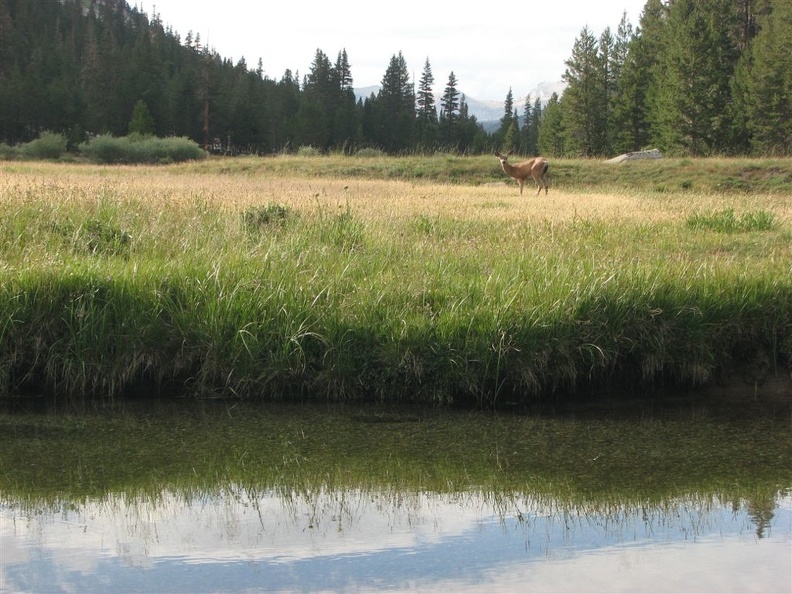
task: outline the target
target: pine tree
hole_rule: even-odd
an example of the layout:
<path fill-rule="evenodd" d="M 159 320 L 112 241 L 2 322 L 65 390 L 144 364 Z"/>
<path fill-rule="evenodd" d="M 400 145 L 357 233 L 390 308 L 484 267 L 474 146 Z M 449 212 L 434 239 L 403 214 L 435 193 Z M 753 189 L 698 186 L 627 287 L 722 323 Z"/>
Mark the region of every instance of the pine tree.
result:
<path fill-rule="evenodd" d="M 597 81 L 601 104 L 603 110 L 600 115 L 597 136 L 598 140 L 595 154 L 602 155 L 610 153 L 612 149 L 614 122 L 613 108 L 618 90 L 616 78 L 621 66 L 616 55 L 615 42 L 610 30 L 607 26 L 599 38 L 598 44 L 597 67 L 598 72 Z"/>
<path fill-rule="evenodd" d="M 633 30 L 625 11 L 617 29 L 617 33 L 612 45 L 609 64 L 610 76 L 608 94 L 609 112 L 608 135 L 608 147 L 611 152 L 621 153 L 627 151 L 636 150 L 629 146 L 628 133 L 631 127 L 630 123 L 629 112 L 625 98 L 627 94 L 624 89 L 625 83 L 625 66 L 628 60 L 630 46 L 634 38 Z"/>
<path fill-rule="evenodd" d="M 478 123 L 475 117 L 470 115 L 466 96 L 462 94 L 459 101 L 459 117 L 454 131 L 456 138 L 456 149 L 458 153 L 477 152 L 484 150 L 486 134 L 483 129 Z"/>
<path fill-rule="evenodd" d="M 417 112 L 418 120 L 424 124 L 437 123 L 437 111 L 433 92 L 434 78 L 429 60 L 427 57 L 419 83 L 416 102 L 418 107 Z"/>
<path fill-rule="evenodd" d="M 134 107 L 128 129 L 129 134 L 152 135 L 155 129 L 154 120 L 146 103 L 142 99 L 137 101 Z"/>
<path fill-rule="evenodd" d="M 733 29 L 734 17 L 731 0 L 676 0 L 669 8 L 666 47 L 660 62 L 662 79 L 653 113 L 653 134 L 661 148 L 686 152 L 696 156 L 722 152 L 729 147 L 731 124 L 726 117 L 731 97 L 730 81 L 735 69 L 737 52 L 729 32 Z"/>
<path fill-rule="evenodd" d="M 332 129 L 332 144 L 337 147 L 346 147 L 346 150 L 351 150 L 358 137 L 359 121 L 350 63 L 345 48 L 338 55 L 334 70 L 336 89 L 338 96 L 338 103 L 336 107 Z"/>
<path fill-rule="evenodd" d="M 327 55 L 322 51 L 317 49 L 309 71 L 304 80 L 300 103 L 300 108 L 297 115 L 296 144 L 310 146 L 322 150 L 328 149 L 332 143 L 331 131 L 332 117 L 338 100 L 337 91 L 337 78 Z"/>
<path fill-rule="evenodd" d="M 459 117 L 459 109 L 460 105 L 459 100 L 460 93 L 457 88 L 457 79 L 453 71 L 451 71 L 448 78 L 441 101 L 441 110 L 439 120 L 440 139 L 449 149 L 457 147 L 458 141 L 458 135 L 456 129 Z"/>
<path fill-rule="evenodd" d="M 532 155 L 536 155 L 540 153 L 539 144 L 539 133 L 542 123 L 544 114 L 541 100 L 538 96 L 533 103 L 532 115 L 528 132 L 528 141 L 527 154 Z"/>
<path fill-rule="evenodd" d="M 434 78 L 429 60 L 427 57 L 419 83 L 416 98 L 417 111 L 416 132 L 418 140 L 418 149 L 430 152 L 433 151 L 438 140 L 438 119 L 433 90 Z"/>
<path fill-rule="evenodd" d="M 387 151 L 391 153 L 397 153 L 405 150 L 412 145 L 415 120 L 415 95 L 406 63 L 401 51 L 392 57 L 381 83 L 381 87 L 376 100 L 376 141 Z"/>
<path fill-rule="evenodd" d="M 345 47 L 338 54 L 334 69 L 335 83 L 340 91 L 344 91 L 353 88 L 353 78 L 351 72 L 351 67 Z"/>
<path fill-rule="evenodd" d="M 536 154 L 536 138 L 532 136 L 534 121 L 533 104 L 530 94 L 525 97 L 523 109 L 523 123 L 520 132 L 520 146 L 522 154 L 532 155 Z"/>
<path fill-rule="evenodd" d="M 441 118 L 447 122 L 451 123 L 457 119 L 459 110 L 459 99 L 460 93 L 457 88 L 457 79 L 453 71 L 449 75 L 448 80 L 441 101 Z"/>
<path fill-rule="evenodd" d="M 543 111 L 541 117 L 541 122 L 538 135 L 538 152 L 547 156 L 556 156 L 560 157 L 565 155 L 564 148 L 565 144 L 564 125 L 563 115 L 560 100 L 557 94 L 553 93 Z"/>
<path fill-rule="evenodd" d="M 752 136 L 753 147 L 758 152 L 766 154 L 792 154 L 792 63 L 789 58 L 792 53 L 792 4 L 781 0 L 773 4 L 772 12 L 760 20 L 760 31 L 749 47 L 749 53 L 751 66 L 747 75 L 747 107 L 748 126 Z"/>
<path fill-rule="evenodd" d="M 627 53 L 619 78 L 619 92 L 614 102 L 614 118 L 617 123 L 617 137 L 614 141 L 614 150 L 618 152 L 637 151 L 648 147 L 652 140 L 651 132 L 653 107 L 656 103 L 659 88 L 662 84 L 662 79 L 659 73 L 659 57 L 663 54 L 665 43 L 665 32 L 667 25 L 667 10 L 661 0 L 648 0 L 641 14 L 638 30 L 629 42 Z"/>
<path fill-rule="evenodd" d="M 602 115 L 607 113 L 607 86 L 603 63 L 604 59 L 598 50 L 598 42 L 588 27 L 584 27 L 574 44 L 571 57 L 564 63 L 568 66 L 562 78 L 567 84 L 561 102 L 564 125 L 564 135 L 565 153 L 580 156 L 593 156 L 603 154 L 607 147 L 607 117 Z"/>
<path fill-rule="evenodd" d="M 500 145 L 501 151 L 506 152 L 514 150 L 517 146 L 519 134 L 518 117 L 514 106 L 513 93 L 510 87 L 504 102 L 504 114 L 500 121 L 500 126 L 498 130 L 495 134 L 495 141 L 496 145 Z"/>

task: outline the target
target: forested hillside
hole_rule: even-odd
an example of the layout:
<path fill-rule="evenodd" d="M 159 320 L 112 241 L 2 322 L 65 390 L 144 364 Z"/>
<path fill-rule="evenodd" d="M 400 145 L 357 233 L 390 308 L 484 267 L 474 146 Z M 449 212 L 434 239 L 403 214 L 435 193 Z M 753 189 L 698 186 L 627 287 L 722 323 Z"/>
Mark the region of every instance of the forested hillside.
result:
<path fill-rule="evenodd" d="M 444 84 L 435 80 L 428 58 L 417 81 L 410 78 L 411 70 L 398 50 L 386 66 L 378 94 L 356 100 L 351 59 L 342 49 L 333 62 L 320 48 L 304 77 L 287 70 L 278 81 L 264 75 L 260 60 L 254 68 L 243 60 L 233 63 L 189 33 L 183 38 L 158 18 L 130 7 L 124 0 L 0 0 L 0 143 L 12 145 L 28 142 L 47 132 L 65 135 L 72 147 L 99 133 L 120 136 L 135 133 L 189 137 L 214 152 L 263 154 L 309 146 L 321 151 L 375 148 L 392 154 L 442 150 L 470 153 L 512 148 L 524 154 L 540 152 L 554 156 L 600 156 L 653 147 L 672 153 L 695 155 L 792 154 L 792 3 L 788 0 L 648 0 L 636 26 L 623 19 L 616 29 L 595 33 L 584 26 L 571 49 L 564 77 L 567 89 L 544 105 L 535 98 L 506 96 L 500 129 L 489 135 L 470 114 L 453 71 Z"/>

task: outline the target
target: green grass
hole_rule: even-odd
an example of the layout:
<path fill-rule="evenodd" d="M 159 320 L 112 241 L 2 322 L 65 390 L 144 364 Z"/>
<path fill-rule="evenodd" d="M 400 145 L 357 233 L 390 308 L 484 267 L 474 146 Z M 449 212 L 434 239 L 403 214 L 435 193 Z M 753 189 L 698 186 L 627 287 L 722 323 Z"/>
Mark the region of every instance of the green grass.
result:
<path fill-rule="evenodd" d="M 9 167 L 23 182 L 4 186 L 0 209 L 0 396 L 46 393 L 67 401 L 110 400 L 156 391 L 255 399 L 292 398 L 524 406 L 567 399 L 573 394 L 696 388 L 727 377 L 734 368 L 770 360 L 769 373 L 784 375 L 792 363 L 792 284 L 789 221 L 781 199 L 755 208 L 752 197 L 694 195 L 703 204 L 717 204 L 710 212 L 669 194 L 635 193 L 627 209 L 651 209 L 645 218 L 578 214 L 598 203 L 558 191 L 544 202 L 516 201 L 515 192 L 462 187 L 453 194 L 460 211 L 430 212 L 446 186 L 429 184 L 330 187 L 340 157 L 216 161 L 157 170 L 149 184 L 138 169 L 48 167 L 48 179 Z M 366 175 L 411 168 L 413 158 L 350 160 L 353 164 L 374 163 Z M 312 181 L 314 161 L 325 164 L 327 177 L 305 185 L 269 168 L 288 165 Z M 185 175 L 211 189 L 178 189 Z M 280 180 L 261 190 L 267 171 Z M 437 157 L 432 167 L 457 158 Z"/>
<path fill-rule="evenodd" d="M 767 231 L 773 229 L 776 225 L 775 216 L 771 213 L 763 210 L 747 212 L 740 216 L 735 215 L 734 209 L 727 209 L 707 214 L 696 213 L 690 216 L 687 221 L 688 226 L 694 229 L 707 229 L 719 231 L 724 233 L 758 231 Z"/>
<path fill-rule="evenodd" d="M 551 187 L 589 191 L 627 190 L 664 194 L 676 192 L 747 193 L 789 194 L 792 189 L 792 158 L 717 158 L 707 159 L 669 158 L 631 161 L 615 165 L 594 159 L 550 159 L 549 176 Z M 309 177 L 337 177 L 435 182 L 472 185 L 503 181 L 504 176 L 494 156 L 486 155 L 472 157 L 439 154 L 432 156 L 413 155 L 396 158 L 383 156 L 359 158 L 336 155 L 309 158 L 283 155 L 269 158 L 209 159 L 199 164 L 182 165 L 184 173 L 262 175 L 291 176 L 297 170 Z M 519 162 L 521 156 L 514 156 L 511 162 Z"/>

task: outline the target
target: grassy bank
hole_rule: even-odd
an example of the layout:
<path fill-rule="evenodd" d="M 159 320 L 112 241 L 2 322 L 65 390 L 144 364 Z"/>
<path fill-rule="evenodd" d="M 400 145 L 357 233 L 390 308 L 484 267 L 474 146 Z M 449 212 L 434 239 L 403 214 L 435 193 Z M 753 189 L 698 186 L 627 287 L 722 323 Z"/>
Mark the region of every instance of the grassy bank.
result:
<path fill-rule="evenodd" d="M 216 160 L 157 168 L 22 164 L 0 165 L 0 394 L 5 397 L 46 393 L 65 400 L 114 399 L 164 389 L 196 395 L 253 398 L 361 399 L 493 405 L 567 399 L 571 395 L 701 387 L 739 377 L 749 398 L 770 377 L 788 377 L 792 358 L 792 192 L 788 184 L 761 193 L 696 191 L 701 182 L 686 183 L 690 167 L 712 181 L 709 168 L 738 167 L 734 162 L 691 160 L 674 175 L 666 168 L 662 192 L 646 180 L 629 191 L 627 178 L 607 184 L 597 177 L 624 168 L 586 162 L 560 162 L 549 197 L 520 197 L 515 184 L 506 185 L 495 159 L 439 157 L 430 159 L 298 158 Z M 756 161 L 754 179 L 776 179 L 776 166 Z M 651 178 L 659 164 L 649 163 L 640 177 Z"/>

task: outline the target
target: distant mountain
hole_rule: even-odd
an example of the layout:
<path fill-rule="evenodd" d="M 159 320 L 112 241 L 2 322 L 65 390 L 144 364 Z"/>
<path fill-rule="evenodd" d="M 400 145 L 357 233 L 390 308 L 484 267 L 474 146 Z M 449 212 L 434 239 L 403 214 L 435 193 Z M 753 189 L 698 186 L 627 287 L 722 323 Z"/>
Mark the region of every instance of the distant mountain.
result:
<path fill-rule="evenodd" d="M 500 120 L 504 114 L 504 105 L 505 97 L 501 100 L 480 100 L 466 95 L 465 99 L 468 105 L 470 115 L 475 116 L 479 123 L 489 132 L 496 130 L 500 124 Z M 562 94 L 566 84 L 562 81 L 555 82 L 542 82 L 528 92 L 533 102 L 538 97 L 543 104 L 547 103 L 553 93 Z M 379 85 L 354 88 L 356 98 L 365 99 L 378 93 L 380 89 Z M 514 103 L 518 113 L 522 114 L 524 102 L 524 97 L 514 96 Z M 436 100 L 440 96 L 436 90 L 435 94 Z M 465 92 L 460 90 L 461 95 Z"/>

